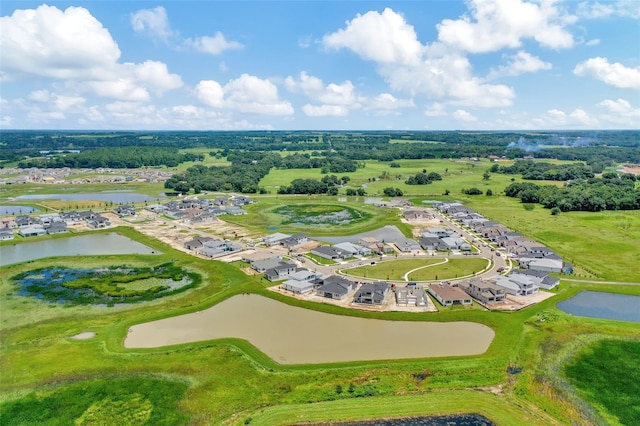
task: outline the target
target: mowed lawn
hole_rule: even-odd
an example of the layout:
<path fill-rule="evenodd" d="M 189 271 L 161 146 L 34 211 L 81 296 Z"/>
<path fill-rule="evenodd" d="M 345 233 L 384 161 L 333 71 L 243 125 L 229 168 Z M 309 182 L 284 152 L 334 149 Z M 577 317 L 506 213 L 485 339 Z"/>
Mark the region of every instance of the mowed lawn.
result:
<path fill-rule="evenodd" d="M 404 275 L 412 271 L 407 277 L 406 281 L 428 281 L 457 278 L 474 274 L 483 270 L 487 267 L 489 263 L 487 259 L 479 258 L 457 258 L 451 259 L 435 258 L 431 259 L 419 258 L 413 259 L 402 259 L 378 262 L 373 265 L 366 265 L 345 270 L 347 274 L 360 277 L 373 279 L 401 281 L 406 279 Z"/>

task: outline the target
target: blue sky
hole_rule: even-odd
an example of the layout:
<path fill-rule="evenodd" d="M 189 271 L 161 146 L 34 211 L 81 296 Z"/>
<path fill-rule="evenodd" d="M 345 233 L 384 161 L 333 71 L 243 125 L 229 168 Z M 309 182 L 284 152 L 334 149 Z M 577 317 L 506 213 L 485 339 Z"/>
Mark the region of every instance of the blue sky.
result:
<path fill-rule="evenodd" d="M 508 130 L 640 129 L 640 3 L 636 0 L 602 1 L 521 0 L 415 1 L 288 1 L 96 1 L 58 2 L 4 1 L 0 7 L 1 129 L 226 130 Z"/>

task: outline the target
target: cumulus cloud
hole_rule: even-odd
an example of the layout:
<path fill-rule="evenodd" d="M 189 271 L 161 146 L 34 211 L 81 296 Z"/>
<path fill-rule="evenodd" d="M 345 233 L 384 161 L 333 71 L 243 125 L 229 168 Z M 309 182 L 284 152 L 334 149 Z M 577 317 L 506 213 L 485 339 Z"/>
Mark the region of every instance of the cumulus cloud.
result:
<path fill-rule="evenodd" d="M 596 105 L 604 111 L 603 114 L 602 119 L 615 124 L 621 127 L 633 128 L 637 129 L 638 123 L 640 120 L 640 107 L 633 107 L 629 101 L 620 98 L 616 100 L 607 99 L 602 101 Z"/>
<path fill-rule="evenodd" d="M 456 20 L 446 19 L 437 25 L 439 40 L 447 45 L 473 53 L 481 53 L 497 51 L 503 48 L 517 48 L 521 46 L 523 39 L 533 39 L 543 46 L 554 49 L 569 48 L 575 44 L 572 34 L 565 27 L 575 21 L 575 17 L 568 15 L 556 7 L 557 0 L 546 0 L 538 2 L 531 2 L 519 0 L 471 0 L 467 3 L 470 8 L 470 14 L 463 16 Z"/>
<path fill-rule="evenodd" d="M 524 51 L 520 51 L 513 55 L 505 55 L 508 61 L 507 65 L 501 66 L 491 70 L 488 76 L 491 79 L 504 76 L 515 76 L 527 73 L 531 73 L 543 70 L 548 70 L 552 68 L 552 64 L 541 60 L 541 59 Z"/>
<path fill-rule="evenodd" d="M 448 114 L 446 110 L 446 108 L 443 104 L 436 102 L 434 102 L 425 110 L 424 115 L 430 117 L 438 117 L 447 116 Z"/>
<path fill-rule="evenodd" d="M 515 95 L 512 89 L 504 85 L 488 84 L 480 78 L 473 76 L 472 68 L 468 58 L 457 52 L 438 46 L 424 46 L 419 42 L 412 26 L 407 23 L 401 15 L 388 8 L 381 13 L 372 11 L 348 21 L 345 28 L 324 36 L 323 43 L 326 48 L 347 48 L 364 59 L 375 62 L 378 66 L 377 71 L 390 85 L 393 90 L 408 93 L 412 96 L 421 95 L 439 102 L 470 106 L 487 107 L 510 106 Z"/>
<path fill-rule="evenodd" d="M 593 128 L 597 128 L 601 125 L 598 119 L 581 108 L 577 108 L 568 113 L 558 109 L 552 109 L 547 111 L 540 117 L 532 119 L 531 122 L 534 128 L 557 128 L 561 129 L 574 128 L 584 128 L 588 129 Z"/>
<path fill-rule="evenodd" d="M 28 95 L 28 99 L 36 102 L 49 104 L 59 110 L 64 111 L 83 104 L 87 101 L 83 96 L 75 96 L 61 95 L 45 90 L 35 90 Z"/>
<path fill-rule="evenodd" d="M 371 11 L 363 15 L 358 14 L 353 20 L 346 22 L 346 28 L 341 29 L 334 33 L 325 35 L 322 40 L 325 47 L 335 49 L 346 48 L 355 52 L 364 59 L 382 63 L 404 65 L 416 64 L 420 57 L 423 47 L 417 38 L 415 31 L 411 25 L 407 24 L 404 17 L 387 7 L 382 13 Z"/>
<path fill-rule="evenodd" d="M 24 10 L 17 10 L 10 16 L 1 18 L 3 29 L 0 44 L 0 57 L 7 73 L 19 76 L 35 75 L 64 81 L 68 87 L 73 87 L 77 90 L 88 90 L 99 96 L 113 99 L 143 101 L 150 100 L 151 94 L 160 95 L 166 91 L 178 88 L 184 85 L 179 75 L 169 73 L 166 64 L 155 61 L 146 61 L 140 64 L 128 63 L 119 63 L 120 49 L 109 33 L 86 9 L 78 7 L 70 7 L 63 11 L 52 6 L 43 5 L 36 9 Z"/>
<path fill-rule="evenodd" d="M 85 9 L 81 7 L 70 7 L 63 11 L 53 6 L 42 5 L 35 9 L 17 10 L 11 15 L 0 18 L 0 26 L 2 30 L 0 37 L 0 60 L 6 74 L 28 74 L 61 79 L 97 77 L 104 68 L 110 69 L 120 59 L 120 50 L 107 29 Z"/>
<path fill-rule="evenodd" d="M 608 58 L 599 57 L 595 57 L 582 62 L 577 65 L 572 72 L 579 76 L 590 76 L 599 80 L 610 86 L 626 89 L 640 89 L 640 66 L 634 68 L 626 66 L 620 63 L 609 63 Z"/>
<path fill-rule="evenodd" d="M 303 112 L 308 116 L 314 117 L 337 116 L 346 116 L 349 112 L 348 108 L 343 105 L 313 105 L 307 104 L 302 107 Z"/>
<path fill-rule="evenodd" d="M 221 32 L 217 32 L 213 37 L 207 36 L 198 37 L 194 39 L 189 38 L 184 40 L 184 44 L 204 53 L 215 55 L 219 55 L 226 50 L 233 50 L 242 49 L 244 45 L 236 41 L 228 41 Z"/>
<path fill-rule="evenodd" d="M 402 108 L 407 108 L 414 107 L 415 105 L 412 99 L 399 99 L 395 97 L 389 93 L 382 93 L 369 100 L 368 99 L 366 104 L 365 109 L 382 110 L 394 110 Z"/>
<path fill-rule="evenodd" d="M 153 9 L 143 9 L 138 11 L 131 15 L 130 19 L 132 27 L 136 32 L 145 34 L 153 38 L 155 38 L 167 43 L 171 37 L 177 35 L 170 27 L 169 21 L 164 7 L 160 6 Z"/>
<path fill-rule="evenodd" d="M 457 120 L 464 122 L 472 122 L 477 121 L 477 117 L 474 116 L 470 113 L 464 110 L 460 109 L 454 111 L 452 115 Z"/>
<path fill-rule="evenodd" d="M 263 115 L 291 115 L 294 111 L 290 103 L 279 99 L 277 86 L 270 81 L 246 74 L 242 74 L 239 78 L 229 81 L 224 87 L 214 80 L 202 80 L 195 88 L 197 98 L 205 105 L 216 108 L 228 108 L 242 112 Z"/>

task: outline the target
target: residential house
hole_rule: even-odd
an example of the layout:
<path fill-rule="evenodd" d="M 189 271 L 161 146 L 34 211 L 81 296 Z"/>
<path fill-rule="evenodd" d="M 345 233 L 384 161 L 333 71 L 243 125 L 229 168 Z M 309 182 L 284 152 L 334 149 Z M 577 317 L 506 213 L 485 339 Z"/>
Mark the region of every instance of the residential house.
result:
<path fill-rule="evenodd" d="M 394 244 L 400 252 L 408 252 L 418 251 L 422 250 L 420 244 L 416 241 L 412 239 L 407 238 L 396 240 Z"/>
<path fill-rule="evenodd" d="M 123 206 L 119 206 L 113 211 L 120 217 L 135 216 L 136 212 L 135 207 L 131 205 L 121 205 Z"/>
<path fill-rule="evenodd" d="M 92 216 L 94 218 L 87 221 L 87 226 L 92 229 L 100 229 L 109 227 L 111 225 L 110 221 L 106 218 L 97 214 Z"/>
<path fill-rule="evenodd" d="M 468 305 L 472 304 L 472 297 L 460 288 L 447 284 L 432 284 L 428 287 L 428 291 L 442 306 L 463 305 Z"/>
<path fill-rule="evenodd" d="M 321 280 L 317 290 L 317 295 L 331 299 L 342 300 L 351 292 L 355 289 L 355 283 L 343 277 L 335 275 L 332 275 Z"/>
<path fill-rule="evenodd" d="M 267 236 L 263 238 L 263 242 L 268 246 L 275 245 L 279 244 L 281 240 L 283 240 L 292 236 L 291 234 L 275 233 Z"/>
<path fill-rule="evenodd" d="M 213 240 L 213 238 L 212 237 L 204 236 L 197 236 L 192 239 L 184 243 L 183 246 L 189 250 L 196 250 L 201 249 L 204 245 L 205 242 Z"/>
<path fill-rule="evenodd" d="M 236 251 L 241 250 L 242 246 L 229 240 L 212 239 L 203 243 L 203 247 L 198 250 L 198 254 L 212 258 L 217 257 Z"/>
<path fill-rule="evenodd" d="M 18 231 L 18 234 L 23 237 L 28 237 L 44 235 L 46 234 L 46 230 L 44 228 L 41 224 L 32 224 L 30 225 L 21 226 Z"/>
<path fill-rule="evenodd" d="M 521 296 L 525 296 L 537 293 L 539 288 L 530 277 L 519 275 L 505 276 L 499 275 L 493 278 L 494 283 L 498 286 L 503 288 L 507 294 Z"/>
<path fill-rule="evenodd" d="M 338 260 L 349 256 L 349 254 L 340 250 L 335 249 L 334 247 L 328 246 L 319 246 L 313 249 L 312 249 L 310 253 L 323 258 L 331 260 Z"/>
<path fill-rule="evenodd" d="M 67 224 L 63 221 L 57 221 L 45 226 L 44 227 L 47 234 L 55 234 L 68 232 Z"/>
<path fill-rule="evenodd" d="M 276 266 L 265 271 L 265 277 L 270 281 L 277 281 L 285 279 L 291 274 L 297 270 L 297 264 L 290 262 L 279 262 Z"/>
<path fill-rule="evenodd" d="M 0 230 L 0 241 L 8 240 L 12 240 L 14 239 L 14 235 L 13 231 L 9 228 L 3 228 L 1 229 Z"/>
<path fill-rule="evenodd" d="M 271 257 L 250 261 L 251 268 L 260 273 L 265 273 L 267 270 L 272 269 L 278 266 L 283 262 L 280 256 L 275 256 L 271 255 Z"/>
<path fill-rule="evenodd" d="M 560 282 L 560 279 L 552 276 L 547 272 L 543 271 L 539 271 L 528 269 L 515 269 L 510 272 L 509 276 L 523 275 L 529 277 L 537 285 L 541 288 L 546 290 L 550 290 L 558 286 Z"/>
<path fill-rule="evenodd" d="M 302 233 L 298 233 L 286 238 L 279 241 L 281 245 L 289 250 L 294 250 L 300 246 L 310 241 L 306 234 Z"/>
<path fill-rule="evenodd" d="M 492 303 L 498 303 L 504 301 L 506 294 L 504 289 L 496 285 L 494 282 L 477 279 L 472 279 L 467 282 L 465 286 L 465 291 L 471 296 L 483 304 Z"/>
<path fill-rule="evenodd" d="M 357 256 L 362 256 L 371 255 L 372 251 L 370 248 L 348 242 L 339 243 L 334 245 L 334 249 L 348 253 L 350 257 Z"/>
<path fill-rule="evenodd" d="M 381 281 L 362 285 L 356 292 L 354 296 L 353 302 L 357 304 L 374 305 L 383 305 L 386 299 L 391 290 L 391 286 L 388 282 Z"/>
<path fill-rule="evenodd" d="M 435 251 L 443 251 L 448 249 L 448 247 L 440 238 L 433 236 L 435 237 L 424 237 L 420 239 L 420 245 L 424 250 Z"/>
<path fill-rule="evenodd" d="M 396 303 L 402 306 L 408 306 L 423 307 L 427 305 L 427 297 L 423 286 L 419 285 L 408 285 L 404 287 L 396 287 L 395 291 Z"/>

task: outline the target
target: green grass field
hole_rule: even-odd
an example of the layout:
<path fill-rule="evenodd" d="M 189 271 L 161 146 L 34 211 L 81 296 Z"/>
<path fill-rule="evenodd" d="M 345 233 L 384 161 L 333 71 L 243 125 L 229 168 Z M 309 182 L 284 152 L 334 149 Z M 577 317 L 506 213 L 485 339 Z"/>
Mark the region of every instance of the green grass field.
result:
<path fill-rule="evenodd" d="M 489 264 L 488 260 L 480 258 L 457 258 L 448 260 L 440 258 L 434 259 L 417 258 L 415 259 L 406 259 L 388 260 L 344 270 L 344 272 L 352 276 L 373 279 L 399 281 L 428 281 L 443 280 L 472 275 L 485 269 Z"/>
<path fill-rule="evenodd" d="M 635 356 L 640 338 L 639 324 L 576 317 L 563 313 L 554 306 L 584 289 L 640 295 L 640 286 L 580 283 L 563 280 L 553 298 L 516 312 L 489 312 L 484 309 L 459 309 L 428 313 L 362 311 L 295 299 L 266 290 L 259 276 L 246 276 L 237 264 L 201 261 L 126 227 L 117 231 L 157 249 L 164 254 L 153 256 L 111 256 L 50 259 L 0 268 L 0 413 L 2 424 L 96 424 L 117 413 L 131 424 L 162 424 L 155 415 L 171 419 L 171 424 L 214 425 L 239 425 L 244 424 L 269 425 L 438 414 L 481 413 L 499 425 L 604 424 L 599 417 L 591 417 L 582 398 L 589 401 L 611 424 L 624 424 L 620 405 L 638 392 L 624 380 L 637 378 Z M 474 321 L 490 326 L 497 334 L 486 353 L 478 356 L 289 366 L 279 365 L 244 340 L 224 339 L 155 349 L 129 350 L 122 343 L 130 325 L 198 311 L 240 293 L 258 293 L 292 305 L 337 315 L 408 321 Z M 482 174 L 490 164 L 443 160 L 401 160 L 401 169 L 390 169 L 387 163 L 368 162 L 366 167 L 350 175 L 354 186 L 365 182 L 373 188 L 400 187 L 401 181 L 368 182 L 386 170 L 407 175 L 425 169 L 443 174 L 443 181 L 415 189 L 412 199 L 418 206 L 425 199 L 459 200 L 480 213 L 551 247 L 578 267 L 576 278 L 596 277 L 603 280 L 640 282 L 640 212 L 562 213 L 555 217 L 539 206 L 528 212 L 515 200 L 500 196 L 462 196 L 459 191 L 472 185 L 499 193 L 512 178 L 493 174 L 488 182 L 482 180 Z M 203 276 L 202 285 L 172 297 L 133 305 L 108 307 L 77 306 L 65 307 L 19 296 L 8 277 L 27 270 L 54 265 L 95 267 L 119 264 L 146 266 L 171 261 Z M 259 236 L 273 232 L 304 232 L 310 235 L 351 235 L 394 223 L 409 237 L 409 227 L 399 222 L 398 210 L 375 208 L 351 197 L 346 205 L 372 215 L 366 221 L 349 225 L 315 228 L 284 223 L 274 210 L 282 204 L 342 205 L 337 197 L 284 197 L 271 194 L 248 206 L 249 215 L 225 218 Z M 576 397 L 568 395 L 558 381 L 566 362 L 592 382 L 577 385 Z M 26 185 L 1 193 L 17 195 L 26 190 L 59 192 L 59 187 Z M 632 347 L 616 345 L 601 350 L 590 345 L 604 338 L 632 342 Z M 274 188 L 293 174 L 275 169 L 260 184 L 271 181 Z M 603 389 L 602 396 L 620 397 L 618 402 L 591 398 L 591 389 Z M 92 192 L 110 187 L 80 184 L 71 190 Z M 98 334 L 90 340 L 75 340 L 70 337 L 89 330 Z M 139 186 L 135 191 L 151 195 L 162 186 Z M 408 277 L 419 281 L 422 273 L 433 273 L 437 269 L 423 268 Z M 520 374 L 511 375 L 506 372 L 508 365 L 523 368 Z M 462 261 L 487 262 L 472 255 Z M 460 267 L 472 271 L 482 265 Z M 442 197 L 445 188 L 451 191 L 450 197 Z M 607 372 L 608 377 L 585 371 Z M 632 368 L 620 372 L 618 365 Z"/>

